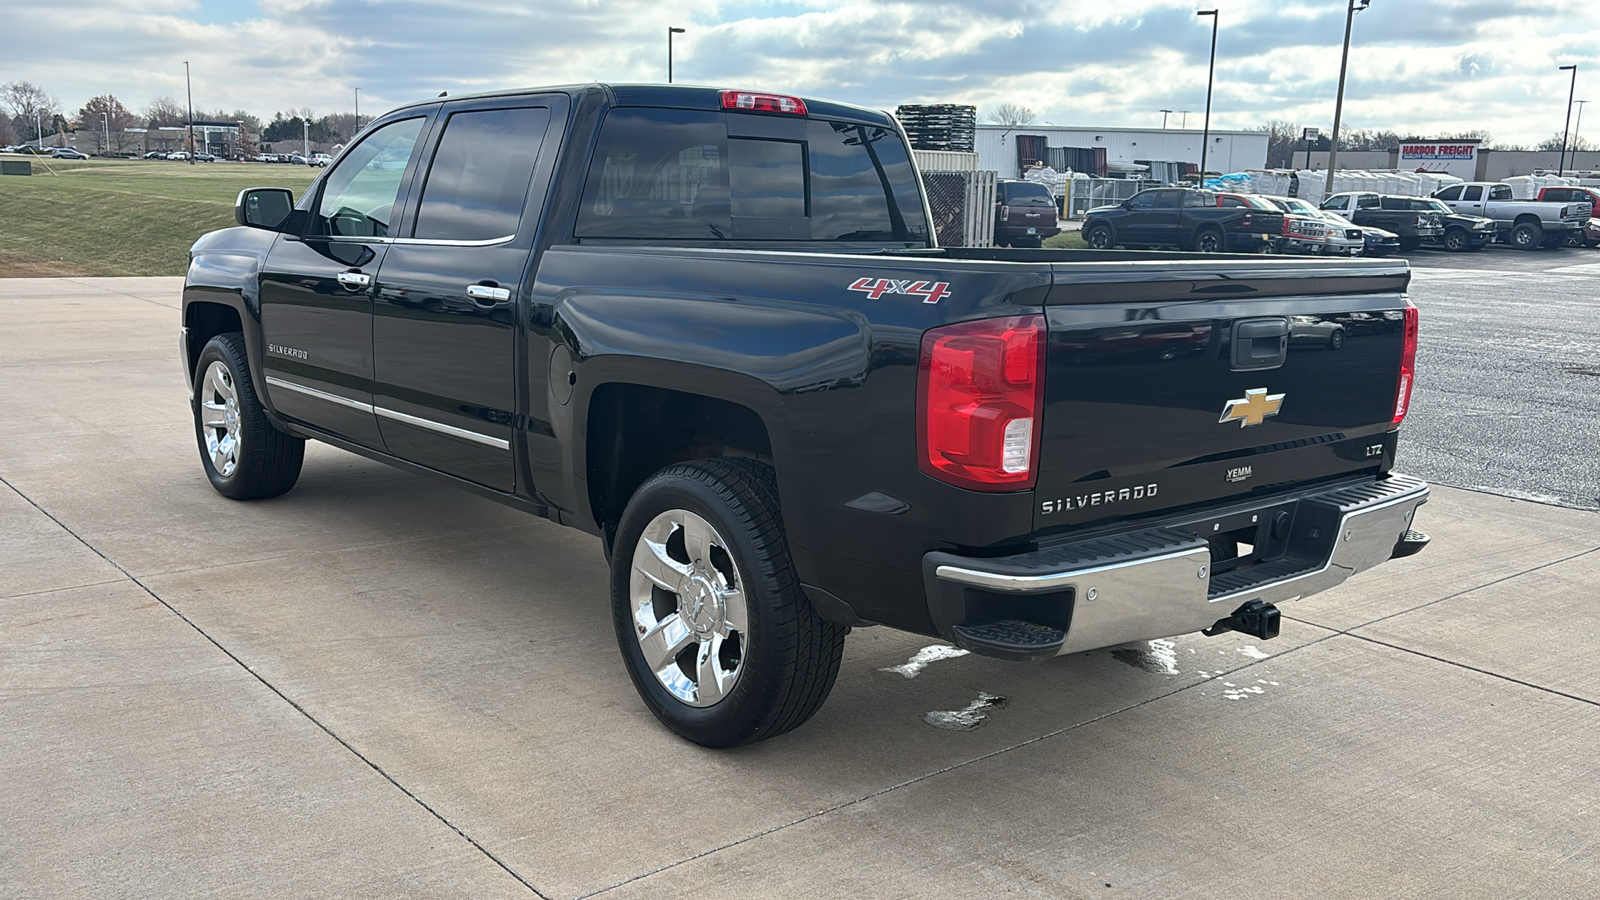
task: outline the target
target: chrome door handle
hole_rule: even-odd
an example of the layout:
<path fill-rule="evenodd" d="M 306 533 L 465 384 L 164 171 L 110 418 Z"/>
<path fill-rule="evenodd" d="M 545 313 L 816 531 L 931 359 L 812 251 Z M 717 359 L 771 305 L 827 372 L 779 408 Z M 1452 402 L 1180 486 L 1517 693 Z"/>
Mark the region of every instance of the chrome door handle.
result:
<path fill-rule="evenodd" d="M 476 301 L 483 301 L 492 303 L 509 301 L 511 294 L 509 288 L 496 287 L 480 284 L 472 284 L 467 286 L 466 293 L 469 298 Z"/>
<path fill-rule="evenodd" d="M 338 273 L 337 278 L 338 283 L 348 288 L 362 288 L 371 286 L 371 276 L 364 273 L 347 271 Z"/>

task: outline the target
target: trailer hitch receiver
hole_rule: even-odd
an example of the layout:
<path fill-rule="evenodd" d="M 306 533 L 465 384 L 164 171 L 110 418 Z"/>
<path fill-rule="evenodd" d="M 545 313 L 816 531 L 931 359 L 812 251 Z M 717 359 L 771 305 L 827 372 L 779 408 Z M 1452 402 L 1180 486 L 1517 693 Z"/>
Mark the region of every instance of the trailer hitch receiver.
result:
<path fill-rule="evenodd" d="M 1273 605 L 1257 599 L 1247 602 L 1241 606 L 1230 616 L 1219 620 L 1210 628 L 1203 631 L 1206 636 L 1216 636 L 1228 631 L 1235 631 L 1253 636 L 1266 641 L 1279 635 L 1281 611 Z"/>

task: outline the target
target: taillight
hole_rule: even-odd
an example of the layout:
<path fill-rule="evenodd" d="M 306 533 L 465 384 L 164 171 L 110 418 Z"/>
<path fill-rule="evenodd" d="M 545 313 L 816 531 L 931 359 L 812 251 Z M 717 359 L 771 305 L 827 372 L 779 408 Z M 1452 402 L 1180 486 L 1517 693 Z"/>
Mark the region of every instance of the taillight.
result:
<path fill-rule="evenodd" d="M 1009 206 L 1001 206 L 1000 213 L 1002 220 L 1008 220 L 1010 216 L 1011 211 Z"/>
<path fill-rule="evenodd" d="M 1400 370 L 1398 378 L 1392 424 L 1399 425 L 1407 415 L 1414 381 L 1415 361 L 1418 342 L 1418 309 L 1409 303 L 1404 310 L 1404 338 Z"/>
<path fill-rule="evenodd" d="M 1286 216 L 1281 221 L 1281 234 L 1286 235 L 1291 235 L 1292 230 L 1290 217 Z"/>
<path fill-rule="evenodd" d="M 979 491 L 1005 491 L 1031 488 L 1036 481 L 1042 396 L 1045 324 L 1042 314 L 971 321 L 928 331 L 922 342 L 919 366 L 919 466 L 926 474 L 950 484 Z"/>
<path fill-rule="evenodd" d="M 1251 213 L 1246 212 L 1241 219 L 1240 226 L 1243 228 L 1248 228 L 1252 226 L 1253 222 L 1253 217 Z"/>
<path fill-rule="evenodd" d="M 808 113 L 804 101 L 797 97 L 755 92 L 729 90 L 721 92 L 721 104 L 723 109 L 781 113 L 804 116 Z"/>

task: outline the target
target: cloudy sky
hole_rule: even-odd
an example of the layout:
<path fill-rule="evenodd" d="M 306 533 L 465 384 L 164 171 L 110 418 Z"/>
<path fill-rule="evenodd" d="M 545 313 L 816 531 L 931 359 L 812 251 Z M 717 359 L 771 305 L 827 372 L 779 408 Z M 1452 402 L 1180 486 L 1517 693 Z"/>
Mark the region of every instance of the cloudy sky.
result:
<path fill-rule="evenodd" d="M 885 108 L 908 102 L 964 102 L 986 111 L 1007 100 L 1035 109 L 1042 123 L 1158 127 L 1162 108 L 1188 111 L 1191 128 L 1204 108 L 1210 29 L 1196 8 L 1221 9 L 1214 127 L 1245 128 L 1276 118 L 1326 128 L 1331 124 L 1346 0 L 992 0 L 958 4 L 923 0 L 685 0 L 88 0 L 53 3 L 0 0 L 0 82 L 31 80 L 75 112 L 89 96 L 110 92 L 136 111 L 161 95 L 184 101 L 184 59 L 192 64 L 197 108 L 242 108 L 268 119 L 275 110 L 310 108 L 317 114 L 351 111 L 358 86 L 362 112 L 372 114 L 423 97 L 516 86 L 594 81 L 664 81 L 668 25 L 688 29 L 676 38 L 675 73 L 679 82 L 788 91 Z M 1593 0 L 1374 0 L 1356 16 L 1344 126 L 1422 134 L 1485 128 L 1500 142 L 1534 143 L 1561 129 L 1570 75 L 1557 66 L 1579 63 L 1577 97 L 1600 99 L 1600 3 Z M 1600 129 L 1600 104 L 1590 119 Z"/>

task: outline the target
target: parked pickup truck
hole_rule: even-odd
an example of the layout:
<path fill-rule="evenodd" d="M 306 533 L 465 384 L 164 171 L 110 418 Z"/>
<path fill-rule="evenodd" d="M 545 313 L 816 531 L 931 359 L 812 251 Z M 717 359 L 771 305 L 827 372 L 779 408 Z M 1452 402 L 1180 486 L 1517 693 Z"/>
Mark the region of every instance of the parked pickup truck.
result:
<path fill-rule="evenodd" d="M 1591 218 L 1581 235 L 1572 235 L 1569 239 L 1572 244 L 1594 247 L 1600 244 L 1600 219 L 1595 218 L 1600 212 L 1600 188 L 1549 186 L 1541 189 L 1536 199 L 1545 202 L 1587 202 L 1591 204 Z"/>
<path fill-rule="evenodd" d="M 1351 192 L 1332 195 L 1323 201 L 1320 208 L 1344 215 L 1359 226 L 1377 227 L 1391 232 L 1399 236 L 1399 250 L 1406 252 L 1414 251 L 1425 242 L 1439 239 L 1444 233 L 1445 229 L 1438 213 L 1432 206 L 1422 206 L 1412 202 L 1421 198 L 1384 195 L 1370 192 Z"/>
<path fill-rule="evenodd" d="M 1454 184 L 1433 194 L 1458 213 L 1493 219 L 1496 226 L 1498 239 L 1524 250 L 1564 246 L 1570 241 L 1572 232 L 1582 232 L 1591 214 L 1591 205 L 1585 202 L 1514 201 L 1511 187 L 1505 183 L 1485 183 Z"/>
<path fill-rule="evenodd" d="M 322 441 L 599 536 L 610 570 L 610 601 L 623 662 L 649 710 L 680 736 L 716 748 L 761 741 L 802 724 L 830 693 L 850 628 L 877 622 L 1003 659 L 1030 660 L 1207 629 L 1274 636 L 1283 604 L 1425 545 L 1412 524 L 1428 486 L 1391 470 L 1414 379 L 1417 325 L 1405 263 L 1143 253 L 938 248 L 905 136 L 889 114 L 807 98 L 691 87 L 591 85 L 429 100 L 378 117 L 298 199 L 279 187 L 241 191 L 234 227 L 205 235 L 192 247 L 182 300 L 180 349 L 204 472 L 218 493 L 241 501 L 284 494 L 297 482 L 307 438 Z M 1290 340 L 1335 322 L 1314 345 Z"/>
<path fill-rule="evenodd" d="M 1132 247 L 1165 246 L 1200 252 L 1240 251 L 1270 251 L 1283 232 L 1284 214 L 1265 201 L 1258 203 L 1241 195 L 1222 195 L 1209 191 L 1180 188 L 1157 188 L 1141 191 L 1120 204 L 1089 209 L 1081 232 L 1090 249 L 1111 249 L 1119 245 Z"/>

